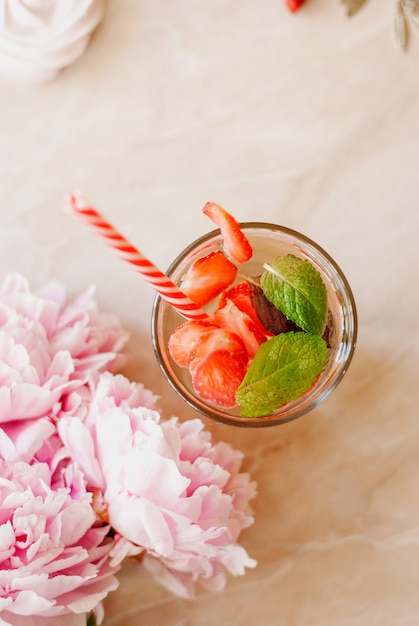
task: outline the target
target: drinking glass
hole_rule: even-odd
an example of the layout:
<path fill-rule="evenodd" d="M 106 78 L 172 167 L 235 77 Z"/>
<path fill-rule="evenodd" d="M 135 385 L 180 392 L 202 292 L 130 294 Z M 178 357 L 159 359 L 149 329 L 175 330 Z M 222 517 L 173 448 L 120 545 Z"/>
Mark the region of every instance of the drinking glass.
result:
<path fill-rule="evenodd" d="M 171 333 L 185 321 L 171 306 L 158 295 L 154 301 L 152 316 L 152 341 L 159 366 L 172 387 L 189 406 L 209 418 L 230 425 L 245 427 L 264 427 L 286 423 L 307 413 L 323 402 L 341 381 L 349 366 L 354 352 L 357 334 L 357 313 L 353 294 L 349 284 L 342 271 L 329 254 L 313 241 L 299 232 L 283 226 L 259 222 L 246 222 L 239 225 L 253 247 L 253 258 L 239 266 L 239 275 L 250 277 L 258 277 L 264 272 L 263 263 L 270 263 L 279 255 L 291 254 L 309 261 L 320 273 L 327 290 L 328 304 L 327 336 L 328 348 L 328 357 L 324 368 L 314 385 L 300 397 L 283 405 L 267 415 L 256 417 L 245 417 L 240 414 L 240 407 L 228 408 L 219 407 L 199 397 L 194 390 L 188 369 L 178 366 L 172 359 L 168 350 L 168 344 Z M 182 251 L 169 267 L 167 274 L 177 285 L 195 260 L 213 251 L 222 249 L 222 237 L 218 229 L 205 234 Z"/>

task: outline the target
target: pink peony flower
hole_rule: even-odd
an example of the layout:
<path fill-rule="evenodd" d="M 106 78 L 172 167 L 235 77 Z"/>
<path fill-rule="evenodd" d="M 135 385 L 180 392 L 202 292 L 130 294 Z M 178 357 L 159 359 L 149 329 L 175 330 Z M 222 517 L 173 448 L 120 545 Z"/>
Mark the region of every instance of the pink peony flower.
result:
<path fill-rule="evenodd" d="M 58 432 L 71 458 L 75 460 L 83 473 L 89 488 L 100 494 L 102 513 L 120 537 L 113 554 L 115 563 L 128 554 L 144 551 L 144 562 L 170 590 L 184 597 L 190 597 L 198 580 L 208 588 L 219 589 L 225 585 L 225 570 L 235 575 L 243 574 L 245 567 L 253 567 L 255 563 L 237 542 L 241 530 L 253 522 L 248 503 L 255 494 L 255 487 L 248 475 L 240 472 L 242 455 L 226 444 L 214 444 L 199 419 L 179 424 L 176 418 L 163 422 L 153 408 L 155 400 L 140 387 L 120 376 L 105 374 L 101 376 L 85 421 L 63 416 L 58 423 Z"/>
<path fill-rule="evenodd" d="M 14 626 L 40 626 L 51 621 L 51 625 L 76 626 L 83 624 L 84 614 L 94 609 L 109 592 L 119 586 L 115 575 L 117 568 L 110 565 L 109 554 L 114 542 L 106 538 L 108 527 L 95 527 L 95 516 L 91 506 L 91 495 L 84 492 L 78 500 L 71 495 L 67 486 L 53 486 L 53 478 L 48 466 L 42 462 L 31 465 L 21 462 L 10 464 L 0 460 L 0 619 L 2 624 Z M 66 472 L 67 479 L 72 475 Z M 77 471 L 73 475 L 77 479 Z"/>
<path fill-rule="evenodd" d="M 222 589 L 228 573 L 239 575 L 256 564 L 238 542 L 240 532 L 254 522 L 248 502 L 255 496 L 255 485 L 241 469 L 242 454 L 225 443 L 214 443 L 199 419 L 181 423 L 175 418 L 162 421 L 156 409 L 156 396 L 140 384 L 112 373 L 122 360 L 119 353 L 127 338 L 116 318 L 99 312 L 90 289 L 69 304 L 63 287 L 53 282 L 34 294 L 23 277 L 13 273 L 0 286 L 0 624 L 6 626 L 85 626 L 85 614 L 94 609 L 98 624 L 103 617 L 102 599 L 118 585 L 114 575 L 126 555 L 141 555 L 145 566 L 166 586 L 180 596 L 191 597 L 198 582 L 210 589 Z"/>
<path fill-rule="evenodd" d="M 51 423 L 62 413 L 85 415 L 90 398 L 89 380 L 98 378 L 100 371 L 118 365 L 118 354 L 128 337 L 115 317 L 99 312 L 90 289 L 73 302 L 67 304 L 63 287 L 53 282 L 37 294 L 32 293 L 25 278 L 18 274 L 7 275 L 0 288 L 0 422 L 3 427 L 0 436 L 0 455 L 10 461 L 18 459 L 29 461 L 52 431 Z"/>
<path fill-rule="evenodd" d="M 212 590 L 222 590 L 226 582 L 225 570 L 234 575 L 244 575 L 246 567 L 256 567 L 256 561 L 249 558 L 244 548 L 237 543 L 241 530 L 251 525 L 254 521 L 248 503 L 256 494 L 256 484 L 251 481 L 248 473 L 240 472 L 243 454 L 224 442 L 212 443 L 210 432 L 204 430 L 204 425 L 199 418 L 178 424 L 176 418 L 171 418 L 176 426 L 181 437 L 180 466 L 183 475 L 189 477 L 191 481 L 187 490 L 187 497 L 200 497 L 202 503 L 198 524 L 203 529 L 219 527 L 223 532 L 206 541 L 207 553 L 200 553 L 198 545 L 178 545 L 170 558 L 149 553 L 145 555 L 143 562 L 146 568 L 150 571 L 171 591 L 183 597 L 191 597 L 194 593 L 194 584 L 198 579 L 205 588 Z"/>

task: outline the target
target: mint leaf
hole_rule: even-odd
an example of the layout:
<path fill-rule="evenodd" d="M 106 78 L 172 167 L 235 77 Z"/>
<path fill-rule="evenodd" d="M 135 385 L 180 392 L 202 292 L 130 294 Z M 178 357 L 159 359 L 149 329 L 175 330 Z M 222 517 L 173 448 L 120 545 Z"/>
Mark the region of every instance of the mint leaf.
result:
<path fill-rule="evenodd" d="M 327 348 L 326 343 L 320 336 L 301 332 L 288 332 L 273 337 L 261 345 L 236 393 L 236 400 L 241 409 L 241 415 L 249 417 L 257 417 L 269 414 L 284 404 L 298 398 L 309 389 L 324 367 L 327 356 Z"/>
<path fill-rule="evenodd" d="M 265 265 L 266 270 L 261 277 L 261 286 L 267 299 L 275 305 L 290 320 L 306 331 L 313 334 L 322 335 L 327 320 L 327 291 L 319 272 L 309 261 L 301 259 L 293 255 L 289 254 L 275 258 L 271 266 Z"/>
<path fill-rule="evenodd" d="M 264 328 L 276 335 L 282 333 L 292 331 L 300 331 L 301 329 L 287 318 L 274 304 L 267 299 L 263 292 L 262 288 L 254 283 L 249 284 L 251 302 L 256 312 L 258 318 L 262 323 Z"/>

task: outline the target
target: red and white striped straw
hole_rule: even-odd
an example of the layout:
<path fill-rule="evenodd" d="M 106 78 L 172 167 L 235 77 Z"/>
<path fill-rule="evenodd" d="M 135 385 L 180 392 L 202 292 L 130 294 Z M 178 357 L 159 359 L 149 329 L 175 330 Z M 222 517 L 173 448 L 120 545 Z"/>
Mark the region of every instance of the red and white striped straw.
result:
<path fill-rule="evenodd" d="M 164 274 L 141 253 L 129 243 L 126 239 L 93 208 L 88 205 L 83 195 L 73 192 L 66 200 L 66 208 L 75 215 L 97 235 L 124 261 L 130 265 L 149 284 L 153 287 L 156 292 L 184 317 L 189 320 L 207 319 L 208 315 L 201 309 L 188 297 Z"/>

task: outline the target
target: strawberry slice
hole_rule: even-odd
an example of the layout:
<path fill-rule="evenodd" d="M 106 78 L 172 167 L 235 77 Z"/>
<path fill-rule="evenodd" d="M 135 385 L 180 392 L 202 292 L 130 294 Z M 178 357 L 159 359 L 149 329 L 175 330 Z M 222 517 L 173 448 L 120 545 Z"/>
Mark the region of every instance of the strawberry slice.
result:
<path fill-rule="evenodd" d="M 247 354 L 243 351 L 242 353 L 230 352 L 227 350 L 216 350 L 209 353 L 207 357 L 199 359 L 195 359 L 191 363 L 195 363 L 192 373 L 192 383 L 195 391 L 201 398 L 219 406 L 230 408 L 236 405 L 235 394 L 245 375 L 247 370 Z"/>
<path fill-rule="evenodd" d="M 188 367 L 190 362 L 195 355 L 196 350 L 204 334 L 213 329 L 219 328 L 216 325 L 209 322 L 194 320 L 190 320 L 177 327 L 170 337 L 168 344 L 168 348 L 170 355 L 175 362 L 182 367 Z"/>
<path fill-rule="evenodd" d="M 218 250 L 210 253 L 205 256 L 200 258 L 193 263 L 187 272 L 182 278 L 180 284 L 180 289 L 192 300 L 200 307 L 204 306 L 217 296 L 234 281 L 237 273 L 237 268 L 225 255 L 222 251 Z"/>
<path fill-rule="evenodd" d="M 241 338 L 246 347 L 249 358 L 253 358 L 259 347 L 267 338 L 266 334 L 260 324 L 256 324 L 249 314 L 240 310 L 236 304 L 231 300 L 227 298 L 224 305 L 216 309 L 214 316 L 214 321 L 222 327 L 230 330 Z"/>
<path fill-rule="evenodd" d="M 189 368 L 192 378 L 192 383 L 195 391 L 201 398 L 219 406 L 232 407 L 236 405 L 235 392 L 246 374 L 248 359 L 246 349 L 241 339 L 234 333 L 226 329 L 217 328 L 208 331 L 203 334 L 199 345 L 192 360 L 190 361 Z"/>
<path fill-rule="evenodd" d="M 300 9 L 302 5 L 304 0 L 286 0 L 285 3 L 287 7 L 291 13 L 295 13 Z"/>
<path fill-rule="evenodd" d="M 219 308 L 221 308 L 227 304 L 227 300 L 231 300 L 236 305 L 238 309 L 249 316 L 262 333 L 269 337 L 273 336 L 273 333 L 265 328 L 252 302 L 252 291 L 248 281 L 242 281 L 226 290 L 221 294 L 219 302 Z"/>
<path fill-rule="evenodd" d="M 208 330 L 202 334 L 199 343 L 195 348 L 194 353 L 189 363 L 189 368 L 192 374 L 199 361 L 206 359 L 211 353 L 218 351 L 226 351 L 232 354 L 237 355 L 247 361 L 248 360 L 246 348 L 241 338 L 235 333 L 228 329 L 219 327 L 214 325 L 214 328 Z"/>
<path fill-rule="evenodd" d="M 203 213 L 209 217 L 219 228 L 223 239 L 224 247 L 228 255 L 238 263 L 242 263 L 249 260 L 252 256 L 252 248 L 248 240 L 242 231 L 239 224 L 236 219 L 220 206 L 214 203 L 207 202 L 203 209 Z"/>

